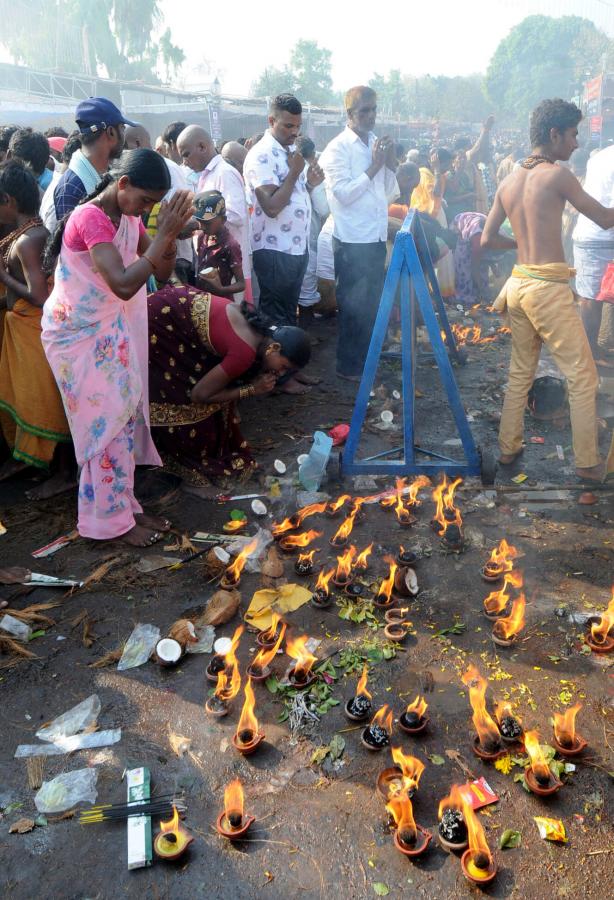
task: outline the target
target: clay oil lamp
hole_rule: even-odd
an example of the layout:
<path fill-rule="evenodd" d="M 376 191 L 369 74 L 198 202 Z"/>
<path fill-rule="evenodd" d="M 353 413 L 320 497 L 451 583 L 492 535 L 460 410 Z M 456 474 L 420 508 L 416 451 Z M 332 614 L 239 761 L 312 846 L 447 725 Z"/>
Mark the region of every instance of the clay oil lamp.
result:
<path fill-rule="evenodd" d="M 243 630 L 243 626 L 239 626 L 236 630 L 232 640 L 230 649 L 224 658 L 225 668 L 218 672 L 216 689 L 212 697 L 208 698 L 205 705 L 206 712 L 213 717 L 222 717 L 228 714 L 231 701 L 236 697 L 240 690 L 241 680 L 236 652 L 236 648 Z"/>
<path fill-rule="evenodd" d="M 517 549 L 512 545 L 508 544 L 507 540 L 503 538 L 497 547 L 493 548 L 490 557 L 481 570 L 481 574 L 484 580 L 488 582 L 495 582 L 500 580 L 505 573 L 512 571 L 513 565 L 513 561 L 518 555 Z"/>
<path fill-rule="evenodd" d="M 416 518 L 410 510 L 405 505 L 403 497 L 403 493 L 407 479 L 401 478 L 396 480 L 396 502 L 394 508 L 398 523 L 402 527 L 410 527 L 416 522 Z"/>
<path fill-rule="evenodd" d="M 408 634 L 408 630 L 412 627 L 413 623 L 404 619 L 405 620 L 389 623 L 387 623 L 384 629 L 384 635 L 387 640 L 400 644 L 404 642 Z"/>
<path fill-rule="evenodd" d="M 304 635 L 295 639 L 287 638 L 286 643 L 286 654 L 295 660 L 295 664 L 290 670 L 288 674 L 288 680 L 294 687 L 301 688 L 305 688 L 312 684 L 316 677 L 312 671 L 313 666 L 317 662 L 317 658 L 309 652 L 306 646 L 308 639 L 307 635 Z"/>
<path fill-rule="evenodd" d="M 316 550 L 315 548 L 307 553 L 301 553 L 294 565 L 295 573 L 300 576 L 308 576 L 312 574 L 313 570 L 313 558 Z"/>
<path fill-rule="evenodd" d="M 274 540 L 278 541 L 283 535 L 296 530 L 300 527 L 301 521 L 299 515 L 296 513 L 291 516 L 286 518 L 281 523 L 274 523 L 271 529 Z"/>
<path fill-rule="evenodd" d="M 503 701 L 498 704 L 495 711 L 495 717 L 499 727 L 500 735 L 503 741 L 508 744 L 514 744 L 522 741 L 523 731 L 523 727 L 518 717 L 514 715 L 512 708 L 509 702 Z"/>
<path fill-rule="evenodd" d="M 335 573 L 335 569 L 331 568 L 326 573 L 323 568 L 319 574 L 311 598 L 311 605 L 319 609 L 324 609 L 330 606 L 332 599 L 330 591 L 329 584 Z"/>
<path fill-rule="evenodd" d="M 271 647 L 260 649 L 246 670 L 247 673 L 254 682 L 261 682 L 267 679 L 271 673 L 270 664 L 279 650 L 285 634 L 286 624 L 282 623 L 276 642 Z"/>
<path fill-rule="evenodd" d="M 366 514 L 363 507 L 366 502 L 373 498 L 366 496 L 368 497 L 354 497 L 352 501 L 352 505 L 349 513 L 354 516 L 355 524 L 361 524 L 366 518 Z"/>
<path fill-rule="evenodd" d="M 384 608 L 392 606 L 395 601 L 392 595 L 397 568 L 397 564 L 392 558 L 388 556 L 383 560 L 389 564 L 389 573 L 386 579 L 381 582 L 376 596 L 374 602 L 377 607 Z"/>
<path fill-rule="evenodd" d="M 399 725 L 404 732 L 411 735 L 415 735 L 424 731 L 428 724 L 430 717 L 426 715 L 428 704 L 421 695 L 417 695 L 413 702 L 407 706 L 406 710 L 402 714 L 399 719 Z"/>
<path fill-rule="evenodd" d="M 493 642 L 499 646 L 508 647 L 514 644 L 517 640 L 520 633 L 526 624 L 525 615 L 526 602 L 524 593 L 520 593 L 518 597 L 513 601 L 511 610 L 509 616 L 498 618 L 494 623 L 492 633 Z"/>
<path fill-rule="evenodd" d="M 531 763 L 525 770 L 525 781 L 531 792 L 539 796 L 548 796 L 556 792 L 562 787 L 562 782 L 551 772 L 539 742 L 539 733 L 535 730 L 524 732 L 524 746 Z"/>
<path fill-rule="evenodd" d="M 228 676 L 231 671 L 232 660 L 242 634 L 244 630 L 244 625 L 239 625 L 235 630 L 232 639 L 224 638 L 220 638 L 218 642 L 226 644 L 222 652 L 216 653 L 212 658 L 206 669 L 206 677 L 210 682 L 217 683 L 219 673 L 224 670 Z"/>
<path fill-rule="evenodd" d="M 406 491 L 407 496 L 406 500 L 406 504 L 409 509 L 413 510 L 422 505 L 422 501 L 418 499 L 418 494 L 421 489 L 428 486 L 431 486 L 431 482 L 430 478 L 424 475 L 418 475 L 409 486 Z"/>
<path fill-rule="evenodd" d="M 292 553 L 299 549 L 304 549 L 314 540 L 323 534 L 315 530 L 310 530 L 296 535 L 286 535 L 281 537 L 278 543 L 279 548 L 286 553 Z"/>
<path fill-rule="evenodd" d="M 431 524 L 431 528 L 441 537 L 444 533 L 448 524 L 444 518 L 444 509 L 451 501 L 453 505 L 453 497 L 457 484 L 462 480 L 458 478 L 456 482 L 448 482 L 447 474 L 444 472 L 442 480 L 434 489 L 431 496 L 435 504 L 435 512 Z"/>
<path fill-rule="evenodd" d="M 373 542 L 357 555 L 352 567 L 356 574 L 365 573 L 369 567 L 368 559 L 372 552 L 373 546 Z"/>
<path fill-rule="evenodd" d="M 439 841 L 447 851 L 458 852 L 465 850 L 468 845 L 468 831 L 462 808 L 463 803 L 461 789 L 459 785 L 452 785 L 449 795 L 440 801 L 438 812 L 438 833 Z"/>
<path fill-rule="evenodd" d="M 356 582 L 351 582 L 346 585 L 344 589 L 344 593 L 352 599 L 357 600 L 361 598 L 365 593 L 365 588 L 362 583 Z"/>
<path fill-rule="evenodd" d="M 352 544 L 342 555 L 337 557 L 337 566 L 332 580 L 336 587 L 343 589 L 352 582 L 352 566 L 356 553 L 356 548 Z"/>
<path fill-rule="evenodd" d="M 479 885 L 487 884 L 493 880 L 497 872 L 497 864 L 488 846 L 483 828 L 472 806 L 463 799 L 462 804 L 462 812 L 466 824 L 468 837 L 468 848 L 461 857 L 461 866 L 463 873 L 467 880 Z"/>
<path fill-rule="evenodd" d="M 241 574 L 244 568 L 248 558 L 256 549 L 258 545 L 258 538 L 256 537 L 246 545 L 240 552 L 232 564 L 225 569 L 220 582 L 220 586 L 224 588 L 235 588 L 240 584 Z"/>
<path fill-rule="evenodd" d="M 575 705 L 566 710 L 564 714 L 554 713 L 553 721 L 554 731 L 554 745 L 561 756 L 568 757 L 573 757 L 579 755 L 587 746 L 588 742 L 576 732 L 575 723 L 576 715 L 582 707 L 582 703 L 576 703 Z"/>
<path fill-rule="evenodd" d="M 248 677 L 244 690 L 245 699 L 236 731 L 232 738 L 232 742 L 236 749 L 244 756 L 251 755 L 263 741 L 265 736 L 264 733 L 260 732 L 258 722 L 254 712 L 255 706 L 255 697 L 250 677 Z"/>
<path fill-rule="evenodd" d="M 216 827 L 219 834 L 231 840 L 237 840 L 244 836 L 250 827 L 255 821 L 255 817 L 244 813 L 244 796 L 242 784 L 238 778 L 227 785 L 224 795 L 224 809 L 217 818 Z"/>
<path fill-rule="evenodd" d="M 602 653 L 609 652 L 614 649 L 614 585 L 612 591 L 612 598 L 607 608 L 599 619 L 591 619 L 591 625 L 590 632 L 586 638 L 587 643 L 592 651 Z"/>
<path fill-rule="evenodd" d="M 262 648 L 269 649 L 277 643 L 278 633 L 278 626 L 282 621 L 282 628 L 285 623 L 283 623 L 279 614 L 274 612 L 271 618 L 271 624 L 269 628 L 259 632 L 256 638 L 257 645 Z"/>
<path fill-rule="evenodd" d="M 401 624 L 406 620 L 406 616 L 409 611 L 409 607 L 396 608 L 386 610 L 384 614 L 384 619 L 387 624 Z"/>
<path fill-rule="evenodd" d="M 370 715 L 372 706 L 371 702 L 372 696 L 367 688 L 368 676 L 368 666 L 365 662 L 362 673 L 357 685 L 356 692 L 354 696 L 348 700 L 345 706 L 345 715 L 350 721 L 357 722 L 365 721 Z"/>
<path fill-rule="evenodd" d="M 497 725 L 486 709 L 485 697 L 487 685 L 486 681 L 480 674 L 475 666 L 470 665 L 467 671 L 462 678 L 463 683 L 469 687 L 469 697 L 473 712 L 472 720 L 477 733 L 473 746 L 474 753 L 483 760 L 490 761 L 495 760 L 507 752 L 502 746 L 500 734 Z"/>
<path fill-rule="evenodd" d="M 393 818 L 395 823 L 394 840 L 395 847 L 404 855 L 410 857 L 418 857 L 425 852 L 432 838 L 432 834 L 421 826 L 416 824 L 413 814 L 412 802 L 407 794 L 403 792 L 392 797 L 386 805 L 386 809 Z"/>
<path fill-rule="evenodd" d="M 166 861 L 174 861 L 180 858 L 185 852 L 194 839 L 190 832 L 181 825 L 177 808 L 173 804 L 173 817 L 167 822 L 160 821 L 160 831 L 156 836 L 153 843 L 153 848 L 157 857 Z"/>
<path fill-rule="evenodd" d="M 215 654 L 206 669 L 206 678 L 213 683 L 217 683 L 219 673 L 225 670 L 226 664 L 225 657 L 218 654 Z"/>
<path fill-rule="evenodd" d="M 418 559 L 417 554 L 410 550 L 406 550 L 401 544 L 396 561 L 399 567 L 408 567 L 415 568 Z"/>
<path fill-rule="evenodd" d="M 390 739 L 392 732 L 393 714 L 386 703 L 376 713 L 370 723 L 363 731 L 361 737 L 361 741 L 366 748 L 372 751 L 378 751 L 383 749 L 390 744 Z"/>
<path fill-rule="evenodd" d="M 242 518 L 231 519 L 222 526 L 223 532 L 227 534 L 237 534 L 244 530 L 248 524 L 248 520 L 246 516 Z"/>
<path fill-rule="evenodd" d="M 459 510 L 454 504 L 454 495 L 457 488 L 463 481 L 460 477 L 448 483 L 445 473 L 442 482 L 433 492 L 432 497 L 436 504 L 436 512 L 431 524 L 433 528 L 440 537 L 443 549 L 452 552 L 461 552 L 464 548 L 464 540 L 462 530 L 462 518 Z"/>
<path fill-rule="evenodd" d="M 335 501 L 328 502 L 326 506 L 325 513 L 328 517 L 333 518 L 338 514 L 340 510 L 347 501 L 351 500 L 351 495 L 343 494 Z"/>
<path fill-rule="evenodd" d="M 398 566 L 395 573 L 394 586 L 394 592 L 396 596 L 405 598 L 410 597 L 414 598 L 419 594 L 419 587 L 417 577 L 414 569 L 407 566 Z"/>
<path fill-rule="evenodd" d="M 505 573 L 503 586 L 497 591 L 493 591 L 483 600 L 483 608 L 484 614 L 489 620 L 494 621 L 505 616 L 511 598 L 510 593 L 511 588 L 518 589 L 523 587 L 523 577 L 522 572 L 516 570 Z"/>
<path fill-rule="evenodd" d="M 391 752 L 394 765 L 385 769 L 377 776 L 377 790 L 386 800 L 401 793 L 405 793 L 411 798 L 418 788 L 420 779 L 425 768 L 424 764 L 418 759 L 410 755 L 405 755 L 400 747 L 392 747 Z"/>
<path fill-rule="evenodd" d="M 335 533 L 330 539 L 329 543 L 333 548 L 340 549 L 347 545 L 348 541 L 353 529 L 355 523 L 356 511 L 354 508 L 341 524 Z"/>

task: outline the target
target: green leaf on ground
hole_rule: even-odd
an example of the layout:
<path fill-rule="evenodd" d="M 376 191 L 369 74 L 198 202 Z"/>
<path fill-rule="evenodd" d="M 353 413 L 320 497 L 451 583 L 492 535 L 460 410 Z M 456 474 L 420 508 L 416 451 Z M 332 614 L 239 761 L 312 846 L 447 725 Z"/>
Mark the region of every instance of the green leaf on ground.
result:
<path fill-rule="evenodd" d="M 502 834 L 499 841 L 499 848 L 504 849 L 508 848 L 515 849 L 521 845 L 521 833 L 518 831 L 510 829 L 506 829 Z"/>
<path fill-rule="evenodd" d="M 440 766 L 445 764 L 445 759 L 441 756 L 437 754 L 433 754 L 431 755 L 427 755 L 427 758 L 435 765 Z"/>
<path fill-rule="evenodd" d="M 270 676 L 265 680 L 265 685 L 269 692 L 273 694 L 277 693 L 279 689 L 279 684 L 278 679 L 274 676 Z"/>
<path fill-rule="evenodd" d="M 390 893 L 388 885 L 382 882 L 377 882 L 372 884 L 373 890 L 377 896 L 386 896 Z"/>

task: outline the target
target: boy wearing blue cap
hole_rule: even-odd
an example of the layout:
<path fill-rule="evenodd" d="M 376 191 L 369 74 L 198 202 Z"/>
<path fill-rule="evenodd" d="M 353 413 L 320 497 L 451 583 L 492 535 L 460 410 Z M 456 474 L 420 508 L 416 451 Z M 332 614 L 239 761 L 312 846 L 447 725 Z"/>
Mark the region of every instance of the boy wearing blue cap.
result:
<path fill-rule="evenodd" d="M 226 226 L 226 207 L 223 195 L 216 189 L 197 194 L 194 199 L 194 218 L 198 221 L 200 230 L 197 241 L 197 276 L 196 281 L 199 286 L 218 296 L 231 298 L 245 290 L 245 282 L 243 273 L 241 248 Z"/>

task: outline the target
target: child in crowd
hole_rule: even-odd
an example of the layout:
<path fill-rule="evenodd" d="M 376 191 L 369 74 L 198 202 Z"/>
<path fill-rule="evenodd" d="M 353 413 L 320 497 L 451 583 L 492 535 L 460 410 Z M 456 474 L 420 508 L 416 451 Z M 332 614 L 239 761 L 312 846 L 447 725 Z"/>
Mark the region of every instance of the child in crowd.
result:
<path fill-rule="evenodd" d="M 200 230 L 196 240 L 196 285 L 218 296 L 231 298 L 245 290 L 245 281 L 243 273 L 241 248 L 226 226 L 226 209 L 224 197 L 217 189 L 199 193 L 194 200 L 194 216 L 198 221 Z M 214 271 L 206 272 L 209 268 Z"/>

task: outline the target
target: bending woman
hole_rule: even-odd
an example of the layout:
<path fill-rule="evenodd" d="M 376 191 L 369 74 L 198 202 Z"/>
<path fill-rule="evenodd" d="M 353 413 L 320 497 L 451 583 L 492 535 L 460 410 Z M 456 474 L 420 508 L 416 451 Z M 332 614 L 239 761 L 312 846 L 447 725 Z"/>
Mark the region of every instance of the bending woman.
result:
<path fill-rule="evenodd" d="M 239 419 L 235 409 L 236 401 L 252 396 L 262 396 L 271 392 L 280 376 L 304 367 L 310 359 L 310 342 L 305 332 L 294 326 L 275 327 L 244 301 L 240 307 L 230 299 L 208 294 L 188 286 L 179 288 L 168 286 L 148 297 L 150 346 L 150 414 L 155 442 L 162 455 L 166 469 L 182 478 L 184 490 L 208 498 L 229 486 L 232 480 L 246 480 L 256 466 L 238 427 Z M 255 378 L 242 386 L 233 385 L 234 380 L 254 374 Z"/>
<path fill-rule="evenodd" d="M 152 275 L 161 280 L 169 279 L 175 264 L 175 239 L 191 215 L 191 193 L 178 191 L 167 205 L 162 203 L 156 238 L 151 242 L 140 219 L 170 190 L 170 175 L 164 160 L 152 150 L 141 149 L 125 152 L 113 170 L 104 176 L 95 192 L 60 223 L 48 247 L 47 264 L 59 254 L 54 288 L 43 309 L 43 345 L 63 399 L 80 469 L 78 529 L 81 536 L 102 540 L 118 538 L 138 547 L 154 543 L 169 526 L 167 520 L 144 516 L 134 494 L 135 462 L 159 460 L 148 431 L 146 394 L 147 342 L 145 281 Z M 138 456 L 135 441 L 139 422 L 142 446 Z"/>

